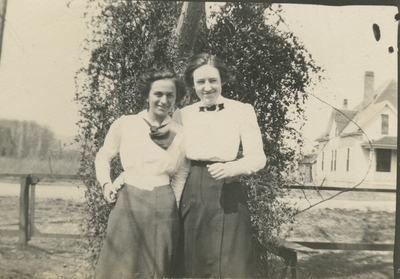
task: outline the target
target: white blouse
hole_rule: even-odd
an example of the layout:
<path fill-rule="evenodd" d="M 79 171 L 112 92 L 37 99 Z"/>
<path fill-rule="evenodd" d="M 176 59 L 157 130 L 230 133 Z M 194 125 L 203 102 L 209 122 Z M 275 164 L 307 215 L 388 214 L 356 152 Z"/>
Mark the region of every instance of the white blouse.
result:
<path fill-rule="evenodd" d="M 250 104 L 246 104 L 220 96 L 218 102 L 224 104 L 224 109 L 221 110 L 200 112 L 200 107 L 203 103 L 199 102 L 176 111 L 174 115 L 174 119 L 185 127 L 186 147 L 186 156 L 192 160 L 227 162 L 233 175 L 250 174 L 262 169 L 265 165 L 266 161 L 266 157 L 263 150 L 263 146 L 261 134 L 257 121 L 254 109 Z M 244 157 L 235 161 L 237 155 L 240 143 L 242 143 Z"/>
<path fill-rule="evenodd" d="M 123 116 L 115 121 L 111 126 L 105 138 L 104 144 L 97 154 L 95 161 L 96 176 L 101 185 L 111 181 L 110 174 L 110 161 L 119 151 L 122 166 L 124 170 L 123 176 L 125 183 L 147 190 L 153 190 L 153 187 L 171 184 L 178 203 L 190 168 L 190 163 L 185 157 L 185 149 L 183 127 L 174 121 L 168 115 L 161 125 L 170 122 L 171 128 L 177 133 L 170 146 L 165 150 L 152 141 L 149 135 L 151 129 L 143 119 L 144 118 L 150 122 L 147 111 L 143 111 L 136 115 Z"/>

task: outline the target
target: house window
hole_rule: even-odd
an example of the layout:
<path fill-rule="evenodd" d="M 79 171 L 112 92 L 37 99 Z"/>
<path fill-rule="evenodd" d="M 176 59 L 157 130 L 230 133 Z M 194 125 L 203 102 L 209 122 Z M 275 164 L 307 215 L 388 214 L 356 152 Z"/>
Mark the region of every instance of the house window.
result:
<path fill-rule="evenodd" d="M 351 149 L 347 148 L 347 154 L 346 167 L 346 171 L 349 171 L 349 166 L 350 154 L 350 150 Z"/>
<path fill-rule="evenodd" d="M 376 149 L 376 171 L 379 172 L 390 172 L 391 168 L 391 150 L 389 149 Z"/>
<path fill-rule="evenodd" d="M 321 168 L 322 172 L 324 169 L 324 152 L 322 152 Z"/>
<path fill-rule="evenodd" d="M 334 150 L 334 158 L 333 162 L 334 166 L 333 164 L 333 170 L 336 171 L 336 164 L 337 154 L 337 150 Z"/>
<path fill-rule="evenodd" d="M 336 171 L 336 162 L 337 154 L 337 150 L 332 150 L 331 153 L 331 171 Z"/>
<path fill-rule="evenodd" d="M 381 117 L 381 133 L 384 134 L 388 134 L 389 128 L 389 115 L 382 114 Z"/>

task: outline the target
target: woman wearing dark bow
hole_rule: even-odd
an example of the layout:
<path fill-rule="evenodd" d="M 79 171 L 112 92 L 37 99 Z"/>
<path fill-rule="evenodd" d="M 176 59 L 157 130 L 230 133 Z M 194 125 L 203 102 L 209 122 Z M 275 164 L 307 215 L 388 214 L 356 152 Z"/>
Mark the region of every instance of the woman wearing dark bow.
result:
<path fill-rule="evenodd" d="M 169 113 L 174 105 L 184 97 L 185 91 L 183 84 L 172 72 L 165 70 L 153 70 L 141 76 L 138 82 L 137 89 L 148 104 L 148 109 L 134 115 L 123 116 L 115 121 L 111 126 L 106 136 L 103 147 L 98 152 L 95 162 L 97 178 L 103 188 L 104 198 L 109 202 L 117 202 L 110 214 L 107 229 L 107 235 L 95 271 L 95 278 L 153 278 L 172 277 L 175 263 L 179 228 L 178 221 L 178 205 L 183 187 L 190 167 L 186 162 L 183 140 L 182 126 L 171 119 Z M 112 184 L 110 177 L 110 160 L 119 152 L 124 173 Z"/>
<path fill-rule="evenodd" d="M 264 167 L 266 159 L 263 149 L 261 134 L 253 107 L 247 104 L 222 97 L 222 84 L 229 79 L 229 69 L 215 56 L 207 54 L 199 54 L 189 60 L 185 73 L 185 79 L 188 86 L 194 89 L 200 101 L 175 112 L 174 118 L 185 127 L 186 141 L 186 153 L 191 162 L 190 174 L 183 192 L 180 207 L 184 228 L 184 245 L 185 277 L 192 278 L 249 278 L 254 277 L 254 258 L 252 246 L 252 232 L 250 216 L 247 204 L 247 197 L 238 179 L 239 175 L 248 175 L 257 171 Z M 237 158 L 240 143 L 243 149 L 243 157 Z"/>

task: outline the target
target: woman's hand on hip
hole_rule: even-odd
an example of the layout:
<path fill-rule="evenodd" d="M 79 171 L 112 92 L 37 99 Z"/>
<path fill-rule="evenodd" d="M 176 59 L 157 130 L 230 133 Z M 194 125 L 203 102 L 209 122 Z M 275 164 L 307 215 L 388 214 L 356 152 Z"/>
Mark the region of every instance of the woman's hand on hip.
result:
<path fill-rule="evenodd" d="M 110 183 L 106 183 L 104 186 L 103 191 L 103 195 L 105 200 L 109 203 L 114 203 L 116 201 L 117 195 L 117 191 L 114 186 L 114 185 Z"/>
<path fill-rule="evenodd" d="M 214 179 L 219 180 L 226 178 L 232 177 L 231 172 L 231 168 L 227 165 L 223 163 L 213 163 L 215 164 L 207 165 L 207 168 L 209 172 Z"/>
<path fill-rule="evenodd" d="M 122 188 L 124 184 L 123 180 L 119 179 L 116 179 L 113 184 L 109 183 L 106 183 L 104 186 L 103 192 L 104 198 L 108 203 L 115 203 L 118 196 L 118 191 Z"/>

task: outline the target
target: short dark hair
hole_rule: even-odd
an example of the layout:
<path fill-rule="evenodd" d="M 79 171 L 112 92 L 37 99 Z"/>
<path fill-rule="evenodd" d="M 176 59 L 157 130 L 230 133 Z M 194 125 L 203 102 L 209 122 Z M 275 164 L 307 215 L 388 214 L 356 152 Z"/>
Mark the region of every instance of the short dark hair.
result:
<path fill-rule="evenodd" d="M 165 79 L 169 79 L 173 81 L 175 85 L 176 91 L 176 103 L 179 103 L 184 97 L 186 93 L 186 89 L 184 83 L 178 76 L 176 73 L 170 70 L 166 69 L 151 68 L 148 72 L 145 73 L 140 76 L 137 82 L 137 91 L 142 97 L 143 103 L 148 99 L 152 84 L 156 81 Z"/>
<path fill-rule="evenodd" d="M 204 65 L 209 65 L 214 67 L 218 69 L 220 76 L 222 84 L 223 83 L 229 80 L 231 75 L 229 69 L 217 56 L 206 53 L 203 53 L 192 56 L 188 61 L 187 66 L 184 75 L 187 86 L 191 87 L 194 85 L 193 78 L 193 72 L 200 67 Z"/>

